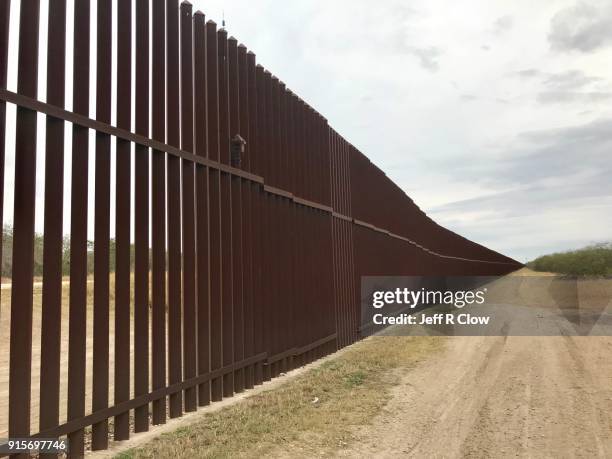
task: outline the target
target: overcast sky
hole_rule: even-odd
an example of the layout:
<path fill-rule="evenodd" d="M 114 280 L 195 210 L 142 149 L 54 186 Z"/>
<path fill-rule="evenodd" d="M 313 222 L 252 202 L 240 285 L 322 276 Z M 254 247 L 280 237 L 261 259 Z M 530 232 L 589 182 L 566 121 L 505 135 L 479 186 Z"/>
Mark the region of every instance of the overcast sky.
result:
<path fill-rule="evenodd" d="M 257 54 L 257 60 L 328 118 L 331 125 L 385 171 L 415 202 L 439 223 L 471 239 L 523 261 L 551 251 L 570 249 L 594 242 L 611 240 L 612 212 L 612 0 L 567 1 L 417 0 L 413 1 L 385 0 L 374 2 L 363 0 L 301 1 L 193 0 L 193 5 L 219 24 L 224 14 L 229 32 Z"/>

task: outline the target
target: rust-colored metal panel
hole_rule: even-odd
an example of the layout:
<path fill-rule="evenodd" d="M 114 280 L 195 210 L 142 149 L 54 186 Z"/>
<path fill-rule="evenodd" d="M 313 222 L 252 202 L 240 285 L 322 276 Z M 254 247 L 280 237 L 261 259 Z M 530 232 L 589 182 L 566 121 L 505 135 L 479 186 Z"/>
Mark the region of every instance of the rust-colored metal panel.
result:
<path fill-rule="evenodd" d="M 166 154 L 161 151 L 153 150 L 152 159 L 152 294 L 152 390 L 163 388 L 166 384 L 166 216 Z M 165 0 L 153 0 L 152 40 L 152 138 L 161 142 L 166 142 L 166 105 L 165 52 L 166 48 L 165 35 Z M 153 401 L 153 424 L 163 424 L 166 420 L 166 397 Z"/>
<path fill-rule="evenodd" d="M 32 345 L 33 281 L 35 183 L 36 169 L 36 112 L 18 106 L 17 111 L 15 146 L 14 223 L 11 306 L 9 381 L 9 437 L 27 437 L 30 432 L 30 402 Z M 38 34 L 40 7 L 38 0 L 24 0 L 21 5 L 19 35 L 18 70 L 18 93 L 37 98 L 38 68 Z"/>
<path fill-rule="evenodd" d="M 59 421 L 60 352 L 62 309 L 61 305 L 62 287 L 63 208 L 64 142 L 64 121 L 47 116 L 45 160 L 45 196 L 43 264 L 43 278 L 41 334 L 40 381 L 40 405 L 39 424 L 40 430 L 56 427 Z M 47 85 L 47 102 L 63 108 L 65 103 L 66 5 L 65 0 L 59 0 L 49 12 L 48 26 Z"/>
<path fill-rule="evenodd" d="M 290 348 L 288 335 L 289 327 L 289 314 L 292 297 L 290 287 L 291 266 L 289 262 L 290 258 L 289 235 L 289 220 L 290 200 L 284 197 L 279 199 L 279 213 L 280 221 L 279 230 L 280 242 L 279 251 L 280 259 L 279 286 L 278 290 L 279 294 L 279 317 L 280 321 L 279 338 L 279 351 L 284 352 Z M 278 158 L 279 184 L 282 189 L 288 189 L 287 180 L 288 172 L 286 166 L 286 158 L 288 153 L 287 140 L 287 134 L 286 85 L 279 81 L 278 93 L 279 101 L 278 105 L 279 115 L 279 143 Z M 288 358 L 286 357 L 279 361 L 279 374 L 287 371 Z"/>
<path fill-rule="evenodd" d="M 244 181 L 242 185 L 242 236 L 243 258 L 243 300 L 244 322 L 244 357 L 248 358 L 255 355 L 254 343 L 253 276 L 253 234 L 253 216 L 252 207 L 253 195 L 257 188 L 250 181 Z M 255 111 L 251 108 L 254 102 L 253 94 L 255 83 L 254 79 L 255 61 L 253 53 L 247 53 L 247 48 L 240 44 L 238 48 L 240 118 L 241 131 L 245 134 L 246 149 L 242 162 L 242 168 L 251 172 L 251 159 L 255 151 L 255 134 L 254 117 Z M 254 365 L 249 365 L 244 370 L 244 387 L 248 389 L 254 386 Z"/>
<path fill-rule="evenodd" d="M 183 291 L 183 345 L 184 379 L 188 380 L 196 376 L 196 362 L 197 358 L 196 339 L 196 309 L 195 304 L 196 274 L 195 205 L 195 166 L 193 162 L 182 159 L 182 221 Z M 181 40 L 180 44 L 181 70 L 181 146 L 182 150 L 194 153 L 193 68 L 193 28 L 192 5 L 184 1 L 180 8 L 180 32 Z M 197 410 L 197 395 L 195 386 L 185 390 L 185 412 L 191 412 Z"/>
<path fill-rule="evenodd" d="M 0 3 L 0 89 L 6 89 L 7 79 L 8 53 L 10 20 L 10 14 L 11 0 L 6 0 Z M 0 99 L 0 221 L 3 221 L 4 199 L 5 144 L 6 134 L 6 102 Z M 0 259 L 2 259 L 3 248 L 2 239 L 3 235 L 0 235 Z"/>
<path fill-rule="evenodd" d="M 116 139 L 116 259 L 115 282 L 115 354 L 114 399 L 115 404 L 129 400 L 130 396 L 130 277 L 131 211 L 131 144 L 123 139 Z M 131 66 L 132 10 L 132 1 L 124 1 L 117 4 L 117 66 L 116 70 L 117 84 L 117 104 L 116 111 L 117 126 L 126 130 L 131 130 Z M 124 412 L 114 418 L 114 440 L 125 440 L 129 438 L 129 412 Z"/>
<path fill-rule="evenodd" d="M 220 187 L 221 175 L 219 170 L 209 169 L 209 214 L 210 222 L 209 226 L 210 242 L 209 246 L 210 262 L 210 370 L 218 370 L 223 366 L 221 281 L 221 191 Z M 207 21 L 206 28 L 207 72 L 208 104 L 208 157 L 215 161 L 220 161 L 219 136 L 219 90 L 218 67 L 218 44 L 216 24 L 212 21 Z M 211 380 L 211 401 L 218 401 L 223 398 L 222 377 L 216 377 Z"/>
<path fill-rule="evenodd" d="M 221 289 L 222 325 L 222 340 L 223 346 L 222 355 L 223 367 L 233 364 L 233 271 L 232 248 L 232 192 L 231 185 L 232 177 L 227 172 L 222 172 L 220 179 L 221 201 L 221 260 L 222 276 Z M 219 89 L 219 128 L 220 162 L 225 165 L 230 165 L 229 100 L 228 67 L 228 46 L 227 33 L 226 29 L 219 29 L 218 34 L 218 67 Z M 234 373 L 230 372 L 223 375 L 223 397 L 231 397 L 234 392 Z"/>
<path fill-rule="evenodd" d="M 281 314 L 282 292 L 282 281 L 281 277 L 282 265 L 282 237 L 280 229 L 282 225 L 282 197 L 268 194 L 268 198 L 270 203 L 269 224 L 267 231 L 270 238 L 270 244 L 269 251 L 271 272 L 269 290 L 271 301 L 270 319 L 271 331 L 271 356 L 282 353 L 282 318 Z M 278 187 L 280 174 L 280 151 L 281 147 L 279 81 L 277 77 L 272 76 L 270 90 L 271 103 L 270 120 L 270 138 L 269 161 L 270 181 L 272 185 Z M 271 378 L 277 377 L 280 373 L 280 361 L 277 360 L 271 364 Z"/>
<path fill-rule="evenodd" d="M 168 369 L 169 385 L 179 383 L 182 379 L 182 347 L 181 254 L 181 160 L 173 155 L 167 155 L 167 205 L 168 269 Z M 177 0 L 166 0 L 166 96 L 166 116 L 167 144 L 177 147 L 181 146 L 180 129 L 179 58 L 179 12 Z M 182 413 L 182 392 L 177 392 L 169 396 L 169 412 L 170 418 L 180 417 Z"/>
<path fill-rule="evenodd" d="M 70 234 L 71 240 L 70 263 L 68 374 L 68 391 L 67 416 L 69 421 L 81 418 L 85 413 L 86 319 L 87 297 L 87 262 L 88 170 L 89 159 L 88 130 L 73 123 L 72 134 L 72 150 L 71 207 L 71 225 Z M 76 114 L 89 115 L 90 19 L 90 1 L 75 3 L 74 18 L 75 29 L 74 34 L 73 109 Z M 79 429 L 68 435 L 72 456 L 81 457 L 84 453 L 84 429 Z"/>
<path fill-rule="evenodd" d="M 208 183 L 210 171 L 203 166 L 196 165 L 196 263 L 197 267 L 196 282 L 197 304 L 197 375 L 202 375 L 210 372 L 210 319 L 210 291 L 211 283 L 209 249 L 209 194 Z M 196 154 L 201 157 L 208 157 L 208 122 L 207 115 L 208 91 L 206 70 L 207 62 L 207 36 L 204 14 L 198 11 L 194 16 L 194 64 L 195 150 Z M 210 404 L 210 380 L 198 385 L 198 406 L 204 406 Z"/>
<path fill-rule="evenodd" d="M 296 285 L 295 279 L 296 273 L 296 260 L 295 256 L 296 240 L 296 223 L 295 219 L 296 213 L 296 204 L 292 201 L 287 201 L 287 273 L 287 299 L 284 305 L 286 309 L 286 349 L 295 348 L 295 330 L 296 326 L 295 319 Z M 285 185 L 288 190 L 294 191 L 294 176 L 292 168 L 292 160 L 295 153 L 294 99 L 294 94 L 286 88 L 284 95 L 285 99 L 286 123 L 286 140 L 284 156 L 285 158 Z M 286 359 L 285 367 L 285 371 L 290 370 L 294 368 L 294 358 L 291 356 Z"/>
<path fill-rule="evenodd" d="M 150 150 L 144 146 L 135 145 L 135 199 L 134 220 L 135 232 L 134 251 L 134 376 L 134 396 L 139 397 L 149 392 L 149 260 L 150 253 L 149 236 L 149 194 Z M 136 81 L 135 90 L 135 125 L 136 133 L 148 137 L 149 133 L 149 53 L 136 53 L 135 70 Z M 136 0 L 136 48 L 141 49 L 149 49 L 149 25 L 150 13 L 148 0 Z M 134 432 L 148 431 L 149 426 L 149 408 L 147 404 L 134 409 Z"/>
<path fill-rule="evenodd" d="M 263 349 L 270 356 L 274 355 L 272 346 L 274 330 L 272 326 L 273 300 L 271 285 L 273 274 L 273 266 L 271 260 L 271 236 L 270 229 L 273 225 L 271 213 L 271 202 L 272 198 L 269 193 L 262 192 L 261 203 L 261 226 L 262 248 L 261 252 L 262 280 L 261 302 L 262 306 L 262 329 Z M 270 163 L 271 151 L 273 143 L 271 138 L 272 126 L 272 100 L 271 93 L 272 77 L 269 71 L 263 71 L 261 104 L 263 108 L 262 125 L 261 131 L 262 137 L 261 174 L 265 177 L 270 177 Z M 271 379 L 271 366 L 267 363 L 263 368 L 263 380 L 267 381 Z"/>
<path fill-rule="evenodd" d="M 252 209 L 253 221 L 253 242 L 254 290 L 253 294 L 254 304 L 254 345 L 256 353 L 261 353 L 265 351 L 264 329 L 264 300 L 263 291 L 264 287 L 263 244 L 263 226 L 265 221 L 263 213 L 263 187 L 256 186 L 253 196 L 253 205 Z M 265 105 L 263 101 L 265 96 L 264 85 L 264 71 L 262 66 L 256 65 L 255 69 L 249 72 L 255 74 L 250 77 L 251 85 L 254 89 L 250 92 L 252 101 L 252 110 L 255 116 L 254 122 L 256 135 L 254 144 L 256 149 L 250 160 L 252 171 L 263 176 L 263 156 L 265 151 L 264 132 Z M 254 376 L 254 385 L 262 384 L 264 376 L 263 365 L 260 361 L 255 367 Z M 252 59 L 255 65 L 255 55 Z"/>
<path fill-rule="evenodd" d="M 95 146 L 95 200 L 94 223 L 94 299 L 93 322 L 93 356 L 92 411 L 97 411 L 108 407 L 109 377 L 109 292 L 110 208 L 110 136 L 96 131 Z M 112 0 L 98 0 L 97 8 L 96 119 L 101 122 L 110 123 L 111 115 L 111 66 Z M 92 450 L 106 449 L 108 445 L 108 421 L 104 420 L 92 426 Z"/>
<path fill-rule="evenodd" d="M 244 359 L 244 322 L 243 299 L 243 267 L 242 244 L 242 179 L 234 175 L 231 179 L 231 230 L 232 266 L 232 309 L 233 361 L 238 362 Z M 227 58 L 229 111 L 229 136 L 232 140 L 236 135 L 245 136 L 241 129 L 240 120 L 240 107 L 241 101 L 239 97 L 238 42 L 231 36 L 228 40 L 228 54 Z M 244 388 L 244 368 L 238 368 L 233 375 L 235 392 L 242 392 Z M 231 157 L 230 161 L 234 167 L 240 167 L 240 164 L 234 164 Z"/>

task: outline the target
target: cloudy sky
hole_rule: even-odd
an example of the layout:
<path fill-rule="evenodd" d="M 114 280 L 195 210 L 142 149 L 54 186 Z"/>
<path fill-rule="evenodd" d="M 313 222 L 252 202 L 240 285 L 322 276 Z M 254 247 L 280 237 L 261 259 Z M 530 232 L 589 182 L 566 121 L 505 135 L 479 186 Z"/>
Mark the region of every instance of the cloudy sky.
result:
<path fill-rule="evenodd" d="M 612 216 L 612 107 L 612 0 L 548 0 L 544 1 L 466 0 L 452 3 L 446 0 L 382 1 L 350 0 L 251 1 L 193 0 L 193 5 L 219 24 L 224 16 L 230 33 L 255 52 L 259 61 L 329 119 L 331 125 L 382 168 L 395 181 L 435 220 L 467 237 L 523 261 L 548 252 L 573 248 L 594 242 L 611 240 Z"/>
<path fill-rule="evenodd" d="M 361 0 L 305 1 L 195 1 L 194 5 L 216 21 L 224 14 L 229 31 L 257 53 L 258 59 L 327 117 L 332 125 L 377 164 L 437 221 L 466 236 L 523 261 L 549 251 L 562 250 L 612 238 L 612 1 L 548 0 L 544 1 L 440 0 L 383 0 L 376 2 Z"/>

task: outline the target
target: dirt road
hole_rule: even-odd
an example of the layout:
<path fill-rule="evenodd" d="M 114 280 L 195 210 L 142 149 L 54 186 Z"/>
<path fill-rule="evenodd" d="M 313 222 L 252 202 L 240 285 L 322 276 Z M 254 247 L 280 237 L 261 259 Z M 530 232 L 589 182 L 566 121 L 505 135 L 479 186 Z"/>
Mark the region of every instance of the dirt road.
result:
<path fill-rule="evenodd" d="M 386 408 L 374 421 L 373 425 L 361 428 L 356 434 L 359 440 L 338 454 L 344 457 L 556 457 L 612 457 L 612 337 L 514 337 L 448 337 L 445 351 L 404 374 L 400 385 L 395 388 Z"/>

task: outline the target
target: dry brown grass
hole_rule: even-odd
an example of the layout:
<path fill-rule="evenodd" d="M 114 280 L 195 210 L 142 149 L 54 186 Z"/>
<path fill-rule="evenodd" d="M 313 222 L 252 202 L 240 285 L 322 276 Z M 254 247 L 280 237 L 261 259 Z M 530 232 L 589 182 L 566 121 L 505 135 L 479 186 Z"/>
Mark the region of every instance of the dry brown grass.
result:
<path fill-rule="evenodd" d="M 161 436 L 142 447 L 120 454 L 117 458 L 123 458 L 252 457 L 268 456 L 307 457 L 326 455 L 353 442 L 355 427 L 369 424 L 386 402 L 390 390 L 399 380 L 400 375 L 421 360 L 442 347 L 444 340 L 434 337 L 375 337 L 359 343 L 339 356 L 277 388 L 260 394 L 207 416 L 194 424 Z"/>

